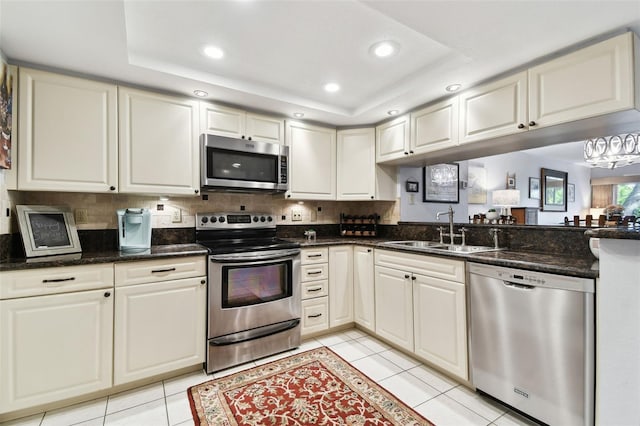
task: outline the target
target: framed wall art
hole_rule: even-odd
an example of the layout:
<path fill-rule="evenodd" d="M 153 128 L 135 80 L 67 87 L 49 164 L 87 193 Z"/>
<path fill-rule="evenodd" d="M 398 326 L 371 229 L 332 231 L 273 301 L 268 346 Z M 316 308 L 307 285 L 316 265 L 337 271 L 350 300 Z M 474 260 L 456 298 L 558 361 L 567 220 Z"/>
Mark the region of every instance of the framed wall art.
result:
<path fill-rule="evenodd" d="M 423 202 L 450 203 L 459 203 L 459 165 L 455 163 L 450 164 L 440 164 L 423 167 Z"/>
<path fill-rule="evenodd" d="M 486 170 L 484 167 L 468 165 L 468 182 L 467 186 L 468 202 L 470 204 L 486 204 L 487 200 L 486 177 Z"/>
<path fill-rule="evenodd" d="M 540 179 L 538 178 L 533 177 L 529 177 L 529 198 L 532 199 L 540 199 Z"/>

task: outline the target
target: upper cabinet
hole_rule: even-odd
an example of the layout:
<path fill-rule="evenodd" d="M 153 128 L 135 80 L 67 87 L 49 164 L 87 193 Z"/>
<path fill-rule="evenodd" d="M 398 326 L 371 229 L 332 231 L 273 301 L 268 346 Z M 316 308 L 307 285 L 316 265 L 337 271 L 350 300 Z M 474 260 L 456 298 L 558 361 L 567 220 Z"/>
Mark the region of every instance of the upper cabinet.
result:
<path fill-rule="evenodd" d="M 337 131 L 337 200 L 394 200 L 396 195 L 396 176 L 395 169 L 378 165 L 375 161 L 375 128 L 363 128 Z"/>
<path fill-rule="evenodd" d="M 200 102 L 200 113 L 201 133 L 206 133 L 229 137 L 284 144 L 285 140 L 284 133 L 284 120 L 273 117 L 257 114 L 210 103 Z"/>
<path fill-rule="evenodd" d="M 459 134 L 460 144 L 507 135 L 527 130 L 527 72 L 525 71 L 506 78 L 473 88 L 460 94 Z"/>
<path fill-rule="evenodd" d="M 118 190 L 118 156 L 117 89 L 115 85 L 25 68 L 19 70 L 19 115 L 18 172 L 18 190 L 49 190 L 73 192 L 114 192 Z"/>
<path fill-rule="evenodd" d="M 638 88 L 634 86 L 634 33 L 629 32 L 558 58 L 529 69 L 529 126 L 543 127 L 637 107 L 635 98 Z"/>
<path fill-rule="evenodd" d="M 415 112 L 411 113 L 411 124 L 410 153 L 420 154 L 440 149 L 449 148 L 458 144 L 458 131 L 459 101 L 457 96 L 434 104 Z"/>
<path fill-rule="evenodd" d="M 382 124 L 376 127 L 376 161 L 380 163 L 398 159 L 413 154 L 410 151 L 410 117 L 408 114 Z"/>
<path fill-rule="evenodd" d="M 286 140 L 289 147 L 289 171 L 290 189 L 286 194 L 286 198 L 297 199 L 324 200 L 336 200 L 336 130 L 294 121 L 286 121 Z"/>
<path fill-rule="evenodd" d="M 198 102 L 193 99 L 163 95 L 130 88 L 120 87 L 119 92 L 120 120 L 120 192 L 155 194 L 195 195 L 199 193 Z"/>

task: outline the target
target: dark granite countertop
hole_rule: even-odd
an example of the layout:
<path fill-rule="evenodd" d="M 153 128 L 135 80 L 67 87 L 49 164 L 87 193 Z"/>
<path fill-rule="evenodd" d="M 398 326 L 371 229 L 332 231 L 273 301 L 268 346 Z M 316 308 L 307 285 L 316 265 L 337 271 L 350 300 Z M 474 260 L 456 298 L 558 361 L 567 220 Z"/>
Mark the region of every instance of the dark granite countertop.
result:
<path fill-rule="evenodd" d="M 640 227 L 633 227 L 629 228 L 602 228 L 590 229 L 585 232 L 585 235 L 596 238 L 611 239 L 625 239 L 640 240 Z"/>
<path fill-rule="evenodd" d="M 300 243 L 303 248 L 350 244 L 369 246 L 388 250 L 409 252 L 426 255 L 453 258 L 459 258 L 467 261 L 528 270 L 540 272 L 550 273 L 587 278 L 596 278 L 599 274 L 598 262 L 592 257 L 563 256 L 521 251 L 505 250 L 476 253 L 441 252 L 436 250 L 424 251 L 406 247 L 394 247 L 381 244 L 390 240 L 378 238 L 365 238 L 359 239 L 334 237 L 336 238 L 319 238 L 314 242 L 310 242 L 304 239 L 291 239 Z"/>
<path fill-rule="evenodd" d="M 47 257 L 31 259 L 9 259 L 8 261 L 0 262 L 0 271 L 23 270 L 37 268 L 81 265 L 146 260 L 173 257 L 180 257 L 196 255 L 205 255 L 209 253 L 206 248 L 198 244 L 172 244 L 168 245 L 159 245 L 153 246 L 148 250 L 137 252 L 123 252 L 115 250 L 111 251 L 86 252 L 76 255 L 47 256 Z"/>

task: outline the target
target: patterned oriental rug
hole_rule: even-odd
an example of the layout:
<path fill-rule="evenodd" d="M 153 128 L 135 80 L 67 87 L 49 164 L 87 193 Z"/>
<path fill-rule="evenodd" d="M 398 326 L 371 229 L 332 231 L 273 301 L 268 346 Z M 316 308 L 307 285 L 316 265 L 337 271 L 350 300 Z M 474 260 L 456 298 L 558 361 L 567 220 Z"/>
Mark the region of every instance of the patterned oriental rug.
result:
<path fill-rule="evenodd" d="M 404 404 L 326 347 L 322 347 L 285 358 L 218 379 L 213 380 L 191 387 L 187 391 L 195 424 L 212 426 L 231 425 L 399 425 L 434 425 Z"/>

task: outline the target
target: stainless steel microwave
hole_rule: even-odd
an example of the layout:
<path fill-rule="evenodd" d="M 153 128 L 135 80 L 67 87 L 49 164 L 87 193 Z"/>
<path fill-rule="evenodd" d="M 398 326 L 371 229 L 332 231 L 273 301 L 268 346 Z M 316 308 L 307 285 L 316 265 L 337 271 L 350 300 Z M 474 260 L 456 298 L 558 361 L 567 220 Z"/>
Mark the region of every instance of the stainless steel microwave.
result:
<path fill-rule="evenodd" d="M 200 139 L 201 173 L 201 190 L 206 191 L 212 191 L 221 190 L 247 192 L 261 191 L 270 192 L 284 192 L 288 190 L 288 147 L 283 145 L 252 140 L 231 138 L 208 134 L 201 134 Z"/>

